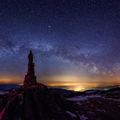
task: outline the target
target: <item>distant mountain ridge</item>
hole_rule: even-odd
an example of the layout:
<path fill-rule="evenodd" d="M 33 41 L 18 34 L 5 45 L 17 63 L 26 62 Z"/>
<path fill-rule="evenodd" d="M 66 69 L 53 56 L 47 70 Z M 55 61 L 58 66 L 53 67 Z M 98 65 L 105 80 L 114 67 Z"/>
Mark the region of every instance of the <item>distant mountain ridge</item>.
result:
<path fill-rule="evenodd" d="M 52 91 L 63 96 L 68 96 L 72 95 L 70 96 L 75 95 L 73 96 L 83 94 L 97 93 L 106 91 L 110 91 L 115 90 L 120 88 L 119 85 L 117 86 L 110 86 L 106 87 L 110 89 L 106 90 L 98 90 L 100 89 L 96 90 L 92 89 L 94 90 L 87 90 L 80 92 L 82 91 L 77 91 L 62 89 L 63 88 L 51 87 L 49 86 L 48 88 L 52 89 Z M 4 91 L 8 90 L 6 91 L 13 90 L 14 90 L 21 87 L 23 85 L 11 84 L 0 84 L 0 92 Z"/>
<path fill-rule="evenodd" d="M 13 84 L 0 84 L 0 91 L 4 90 L 15 89 L 21 87 L 21 85 Z"/>

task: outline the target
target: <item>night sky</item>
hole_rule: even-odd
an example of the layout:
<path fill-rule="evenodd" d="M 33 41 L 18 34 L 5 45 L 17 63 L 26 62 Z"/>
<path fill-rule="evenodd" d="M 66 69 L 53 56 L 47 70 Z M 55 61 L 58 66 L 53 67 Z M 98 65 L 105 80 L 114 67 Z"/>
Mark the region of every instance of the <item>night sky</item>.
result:
<path fill-rule="evenodd" d="M 23 84 L 24 77 L 27 72 L 28 53 L 32 49 L 34 56 L 35 69 L 38 82 L 42 82 L 46 85 L 59 87 L 67 89 L 78 90 L 82 90 L 100 87 L 116 85 L 120 85 L 120 0 L 0 0 L 0 83 L 12 83 Z"/>

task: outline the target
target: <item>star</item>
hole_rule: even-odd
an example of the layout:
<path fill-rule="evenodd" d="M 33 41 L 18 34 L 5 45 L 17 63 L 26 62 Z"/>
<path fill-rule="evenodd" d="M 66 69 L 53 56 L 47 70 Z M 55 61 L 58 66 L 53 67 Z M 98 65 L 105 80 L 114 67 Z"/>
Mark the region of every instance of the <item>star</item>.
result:
<path fill-rule="evenodd" d="M 48 26 L 48 28 L 51 28 L 51 26 Z"/>

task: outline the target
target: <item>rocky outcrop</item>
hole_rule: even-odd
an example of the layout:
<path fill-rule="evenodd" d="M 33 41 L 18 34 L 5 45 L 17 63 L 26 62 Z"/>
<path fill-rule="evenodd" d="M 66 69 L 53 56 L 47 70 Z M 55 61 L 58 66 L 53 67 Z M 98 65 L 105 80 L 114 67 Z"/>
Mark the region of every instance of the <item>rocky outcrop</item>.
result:
<path fill-rule="evenodd" d="M 35 74 L 34 66 L 35 66 L 33 62 L 33 54 L 31 50 L 30 49 L 30 53 L 28 55 L 28 68 L 27 75 L 25 75 L 24 84 L 24 86 L 29 86 L 37 84 L 37 82 Z"/>
<path fill-rule="evenodd" d="M 65 111 L 71 111 L 72 113 L 76 112 L 74 110 L 74 108 L 70 101 L 66 101 L 63 97 L 58 94 L 55 94 L 43 84 L 39 84 L 28 87 L 22 86 L 22 87 L 5 95 L 0 99 L 0 120 L 73 120 L 73 118 Z"/>

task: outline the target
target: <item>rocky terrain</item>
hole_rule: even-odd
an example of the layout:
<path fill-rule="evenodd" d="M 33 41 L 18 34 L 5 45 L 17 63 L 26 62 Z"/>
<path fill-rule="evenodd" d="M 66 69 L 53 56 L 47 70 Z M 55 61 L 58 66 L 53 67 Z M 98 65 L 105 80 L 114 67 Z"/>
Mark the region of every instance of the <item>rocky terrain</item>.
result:
<path fill-rule="evenodd" d="M 55 94 L 43 84 L 38 84 L 30 87 L 26 87 L 22 86 L 22 87 L 15 90 L 16 91 L 11 91 L 11 92 L 4 95 L 1 95 L 0 104 L 0 120 L 73 120 L 73 117 L 69 114 L 71 113 L 75 113 L 75 109 L 73 104 L 72 103 L 72 102 L 66 100 L 61 96 L 59 94 Z M 77 119 L 76 117 L 75 119 Z"/>
<path fill-rule="evenodd" d="M 15 90 L 11 90 L 9 93 L 0 95 L 0 120 L 119 120 L 120 116 L 120 88 L 115 88 L 110 90 L 104 91 L 86 91 L 81 94 L 77 96 L 69 97 L 71 96 L 65 98 L 59 94 L 55 93 L 53 90 L 42 84 L 36 84 L 38 85 L 33 85 L 29 87 L 25 87 L 23 86 Z"/>
<path fill-rule="evenodd" d="M 81 113 L 83 117 L 84 116 L 83 120 L 119 120 L 120 118 L 120 88 L 115 88 L 110 90 L 109 90 L 101 92 L 102 93 L 95 93 L 97 94 L 91 93 L 82 95 L 74 97 L 68 98 L 67 99 L 67 100 L 74 101 L 76 108 L 77 113 L 81 115 Z M 82 118 L 80 119 L 82 120 Z"/>

